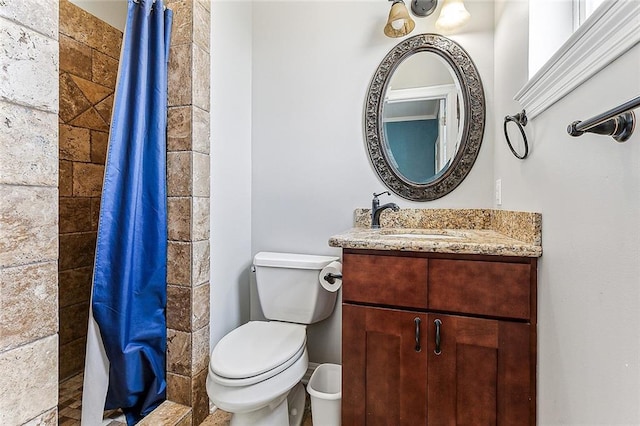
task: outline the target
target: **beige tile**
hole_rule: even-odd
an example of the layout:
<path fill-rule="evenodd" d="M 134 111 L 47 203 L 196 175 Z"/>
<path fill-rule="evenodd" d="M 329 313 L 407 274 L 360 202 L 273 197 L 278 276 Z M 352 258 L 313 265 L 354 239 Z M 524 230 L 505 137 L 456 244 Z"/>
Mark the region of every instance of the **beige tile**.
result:
<path fill-rule="evenodd" d="M 204 370 L 206 371 L 209 363 L 209 338 L 210 330 L 208 324 L 200 329 L 195 331 L 191 335 L 192 352 L 191 367 L 191 374 L 199 373 Z"/>
<path fill-rule="evenodd" d="M 66 0 L 60 0 L 60 32 L 105 54 L 115 59 L 119 58 L 122 40 L 122 33 L 89 13 Z"/>
<path fill-rule="evenodd" d="M 210 116 L 209 112 L 194 106 L 193 109 L 193 132 L 192 136 L 193 144 L 192 142 L 193 150 L 201 153 L 208 154 L 210 153 Z"/>
<path fill-rule="evenodd" d="M 188 406 L 191 406 L 191 378 L 186 376 L 175 374 L 168 372 L 167 375 L 167 399 L 174 402 Z"/>
<path fill-rule="evenodd" d="M 57 409 L 58 408 L 54 407 L 49 410 L 24 424 L 23 426 L 58 426 L 58 414 Z"/>
<path fill-rule="evenodd" d="M 77 339 L 86 337 L 87 333 L 89 306 L 88 299 L 86 302 L 60 308 L 60 320 L 59 343 L 61 346 Z"/>
<path fill-rule="evenodd" d="M 83 267 L 92 266 L 94 260 L 96 241 L 96 232 L 83 232 L 85 233 L 66 234 L 60 235 L 59 240 L 60 245 L 59 270 L 62 271 Z"/>
<path fill-rule="evenodd" d="M 101 199 L 96 197 L 92 198 L 91 199 L 91 215 L 92 229 L 93 231 L 97 231 L 98 227 L 100 212 L 100 207 Z"/>
<path fill-rule="evenodd" d="M 87 232 L 92 230 L 91 215 L 91 198 L 79 197 L 72 198 L 68 197 L 61 197 L 59 200 L 59 232 L 62 234 L 66 233 Z"/>
<path fill-rule="evenodd" d="M 0 233 L 3 237 L 0 241 L 0 267 L 4 267 L 30 263 L 56 260 L 58 256 L 58 203 L 57 188 L 9 186 L 0 185 L 0 219 Z"/>
<path fill-rule="evenodd" d="M 232 414 L 219 409 L 218 408 L 215 412 L 207 417 L 200 426 L 229 426 Z"/>
<path fill-rule="evenodd" d="M 187 376 L 191 376 L 192 356 L 192 350 L 191 333 L 171 329 L 167 329 L 167 371 L 176 374 Z"/>
<path fill-rule="evenodd" d="M 0 351 L 27 343 L 56 333 L 58 326 L 57 297 L 58 293 L 57 278 L 57 267 L 56 262 L 50 262 L 0 269 L 0 332 Z"/>
<path fill-rule="evenodd" d="M 190 286 L 191 278 L 191 243 L 186 243 L 169 241 L 167 251 L 167 283 L 172 284 L 186 286 Z"/>
<path fill-rule="evenodd" d="M 140 426 L 156 426 L 160 425 L 167 426 L 191 426 L 191 408 L 171 401 L 165 401 L 151 413 L 137 424 Z"/>
<path fill-rule="evenodd" d="M 52 39 L 58 40 L 58 0 L 15 0 L 13 1 L 2 1 L 0 9 L 0 16 L 7 18 L 11 21 L 18 22 L 27 27 L 47 36 Z"/>
<path fill-rule="evenodd" d="M 59 77 L 59 115 L 63 123 L 70 123 L 77 117 L 91 107 L 91 103 L 84 95 L 69 73 L 62 73 Z"/>
<path fill-rule="evenodd" d="M 197 241 L 209 239 L 210 233 L 210 198 L 194 197 L 192 199 L 193 208 L 192 212 L 193 221 L 192 225 L 191 238 L 193 241 Z"/>
<path fill-rule="evenodd" d="M 102 165 L 86 163 L 73 163 L 73 196 L 95 197 L 101 195 L 105 167 Z"/>
<path fill-rule="evenodd" d="M 60 124 L 59 129 L 59 149 L 60 159 L 81 162 L 91 162 L 91 134 L 89 129 Z"/>
<path fill-rule="evenodd" d="M 175 426 L 192 426 L 192 413 L 193 412 L 189 411 L 189 414 L 175 424 Z"/>
<path fill-rule="evenodd" d="M 58 177 L 58 119 L 56 114 L 36 110 L 0 101 L 0 183 L 46 186 L 56 186 Z"/>
<path fill-rule="evenodd" d="M 59 38 L 60 48 L 59 54 L 60 62 L 60 71 L 69 73 L 87 79 L 92 79 L 92 49 L 88 46 L 77 41 L 67 36 L 61 34 Z"/>
<path fill-rule="evenodd" d="M 210 269 L 210 257 L 209 240 L 193 242 L 193 273 L 192 285 L 195 286 L 209 281 Z"/>
<path fill-rule="evenodd" d="M 189 241 L 191 238 L 191 197 L 168 197 L 167 203 L 168 227 L 168 236 L 169 240 L 180 241 Z"/>
<path fill-rule="evenodd" d="M 96 110 L 100 116 L 105 122 L 109 127 L 111 124 L 112 112 L 114 99 L 114 95 L 112 94 L 94 106 Z"/>
<path fill-rule="evenodd" d="M 191 45 L 187 44 L 172 46 L 170 50 L 168 77 L 168 106 L 183 106 L 192 104 L 192 93 L 191 89 L 192 85 L 192 54 Z"/>
<path fill-rule="evenodd" d="M 60 356 L 59 361 L 59 373 L 60 381 L 74 376 L 83 371 L 84 367 L 86 348 L 86 338 L 82 337 L 80 338 L 65 344 L 60 344 L 59 351 Z"/>
<path fill-rule="evenodd" d="M 196 0 L 197 2 L 203 6 L 206 10 L 211 11 L 211 0 Z"/>
<path fill-rule="evenodd" d="M 73 164 L 69 161 L 59 161 L 59 196 L 71 196 L 73 193 L 73 179 L 72 170 Z"/>
<path fill-rule="evenodd" d="M 168 151 L 186 151 L 191 150 L 192 130 L 192 111 L 193 107 L 189 106 L 180 106 L 178 107 L 170 107 L 168 110 L 167 147 Z"/>
<path fill-rule="evenodd" d="M 93 82 L 89 80 L 70 74 L 71 79 L 73 80 L 76 85 L 81 91 L 86 99 L 90 101 L 92 105 L 96 105 L 96 104 L 106 98 L 113 93 L 112 89 Z"/>
<path fill-rule="evenodd" d="M 57 405 L 58 393 L 57 368 L 58 356 L 57 335 L 50 336 L 5 352 L 0 352 L 0 374 L 2 378 L 0 382 L 0 425 L 20 425 L 51 409 Z"/>
<path fill-rule="evenodd" d="M 191 312 L 192 300 L 191 296 L 192 292 L 191 288 L 181 286 L 167 285 L 167 306 L 166 310 L 167 328 L 185 332 L 191 332 Z"/>
<path fill-rule="evenodd" d="M 193 424 L 199 424 L 209 415 L 209 400 L 206 391 L 206 380 L 208 369 L 205 369 L 195 375 L 192 380 L 192 398 Z"/>
<path fill-rule="evenodd" d="M 91 50 L 92 58 L 92 63 L 91 67 L 92 73 L 92 81 L 107 87 L 114 89 L 116 85 L 119 61 L 96 50 Z"/>
<path fill-rule="evenodd" d="M 84 127 L 89 129 L 102 131 L 106 132 L 109 131 L 109 125 L 95 107 L 91 107 L 86 110 L 76 117 L 68 122 L 70 124 L 79 127 Z"/>
<path fill-rule="evenodd" d="M 196 1 L 193 5 L 193 42 L 207 52 L 210 52 L 210 41 L 211 15 L 210 11 L 203 3 Z"/>
<path fill-rule="evenodd" d="M 106 132 L 95 131 L 91 131 L 91 142 L 90 155 L 92 163 L 104 165 L 106 161 L 107 152 L 108 144 L 108 138 L 109 134 Z"/>
<path fill-rule="evenodd" d="M 173 11 L 173 19 L 171 39 L 171 46 L 175 46 L 190 43 L 192 39 L 193 19 L 193 0 L 168 0 L 165 5 Z"/>
<path fill-rule="evenodd" d="M 197 330 L 209 324 L 210 312 L 209 302 L 210 300 L 210 285 L 207 281 L 207 283 L 197 286 L 193 288 L 192 313 L 192 330 Z"/>
<path fill-rule="evenodd" d="M 206 51 L 197 45 L 193 45 L 193 49 L 192 90 L 192 104 L 206 111 L 210 111 L 210 54 Z"/>
<path fill-rule="evenodd" d="M 32 106 L 38 109 L 58 113 L 58 80 L 53 77 L 58 75 L 58 44 L 57 39 L 51 39 L 31 30 L 4 19 L 0 19 L 0 40 L 2 40 L 2 54 L 0 58 L 0 99 L 5 99 L 24 105 Z"/>
<path fill-rule="evenodd" d="M 168 196 L 180 197 L 181 196 L 191 196 L 192 188 L 191 176 L 192 174 L 192 154 L 189 152 L 169 152 L 167 155 L 167 186 Z"/>
<path fill-rule="evenodd" d="M 197 197 L 209 197 L 210 193 L 210 159 L 209 155 L 195 152 L 193 154 L 193 195 Z"/>
<path fill-rule="evenodd" d="M 58 272 L 59 288 L 59 306 L 61 308 L 82 302 L 87 302 L 90 300 L 92 281 L 92 276 L 93 266 L 87 266 L 79 268 Z"/>

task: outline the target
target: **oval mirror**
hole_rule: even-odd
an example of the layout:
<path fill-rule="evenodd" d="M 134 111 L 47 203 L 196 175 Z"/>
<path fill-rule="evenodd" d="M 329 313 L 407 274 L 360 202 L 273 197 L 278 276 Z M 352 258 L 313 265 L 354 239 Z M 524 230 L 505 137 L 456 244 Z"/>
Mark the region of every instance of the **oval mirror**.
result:
<path fill-rule="evenodd" d="M 390 190 L 404 198 L 417 201 L 427 201 L 439 198 L 450 192 L 462 182 L 469 172 L 478 154 L 484 132 L 485 106 L 483 87 L 477 70 L 468 54 L 454 41 L 436 34 L 422 34 L 405 40 L 393 48 L 385 57 L 377 69 L 368 90 L 365 112 L 365 137 L 369 157 L 376 172 Z"/>

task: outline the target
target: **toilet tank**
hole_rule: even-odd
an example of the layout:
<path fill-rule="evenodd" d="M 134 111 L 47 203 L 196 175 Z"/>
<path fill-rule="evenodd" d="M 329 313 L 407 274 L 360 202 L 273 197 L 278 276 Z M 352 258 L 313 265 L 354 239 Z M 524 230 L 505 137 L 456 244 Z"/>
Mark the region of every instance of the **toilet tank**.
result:
<path fill-rule="evenodd" d="M 261 307 L 266 318 L 272 320 L 307 324 L 311 324 L 322 320 L 330 316 L 334 309 L 337 293 L 325 290 L 319 283 L 319 275 L 321 270 L 330 263 L 339 259 L 338 257 L 284 253 L 260 252 L 254 258 L 257 288 Z"/>

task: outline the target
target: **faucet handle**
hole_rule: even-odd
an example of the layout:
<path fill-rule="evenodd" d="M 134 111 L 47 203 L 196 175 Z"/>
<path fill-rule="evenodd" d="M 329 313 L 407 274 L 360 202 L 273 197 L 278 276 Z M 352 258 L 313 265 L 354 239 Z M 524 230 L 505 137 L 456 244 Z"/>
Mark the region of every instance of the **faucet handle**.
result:
<path fill-rule="evenodd" d="M 386 194 L 390 196 L 391 195 L 389 191 L 383 191 L 383 192 L 376 194 L 377 193 L 373 193 L 374 198 L 376 198 L 381 195 Z"/>

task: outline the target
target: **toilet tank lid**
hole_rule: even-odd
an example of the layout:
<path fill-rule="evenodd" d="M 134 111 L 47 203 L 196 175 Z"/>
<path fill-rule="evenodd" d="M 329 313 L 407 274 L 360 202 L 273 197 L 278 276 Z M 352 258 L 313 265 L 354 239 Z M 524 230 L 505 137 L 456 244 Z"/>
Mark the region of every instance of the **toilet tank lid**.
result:
<path fill-rule="evenodd" d="M 300 269 L 315 269 L 320 270 L 330 263 L 339 259 L 339 257 L 333 256 L 325 256 L 287 253 L 267 252 L 258 252 L 254 258 L 254 266 L 277 267 Z"/>

